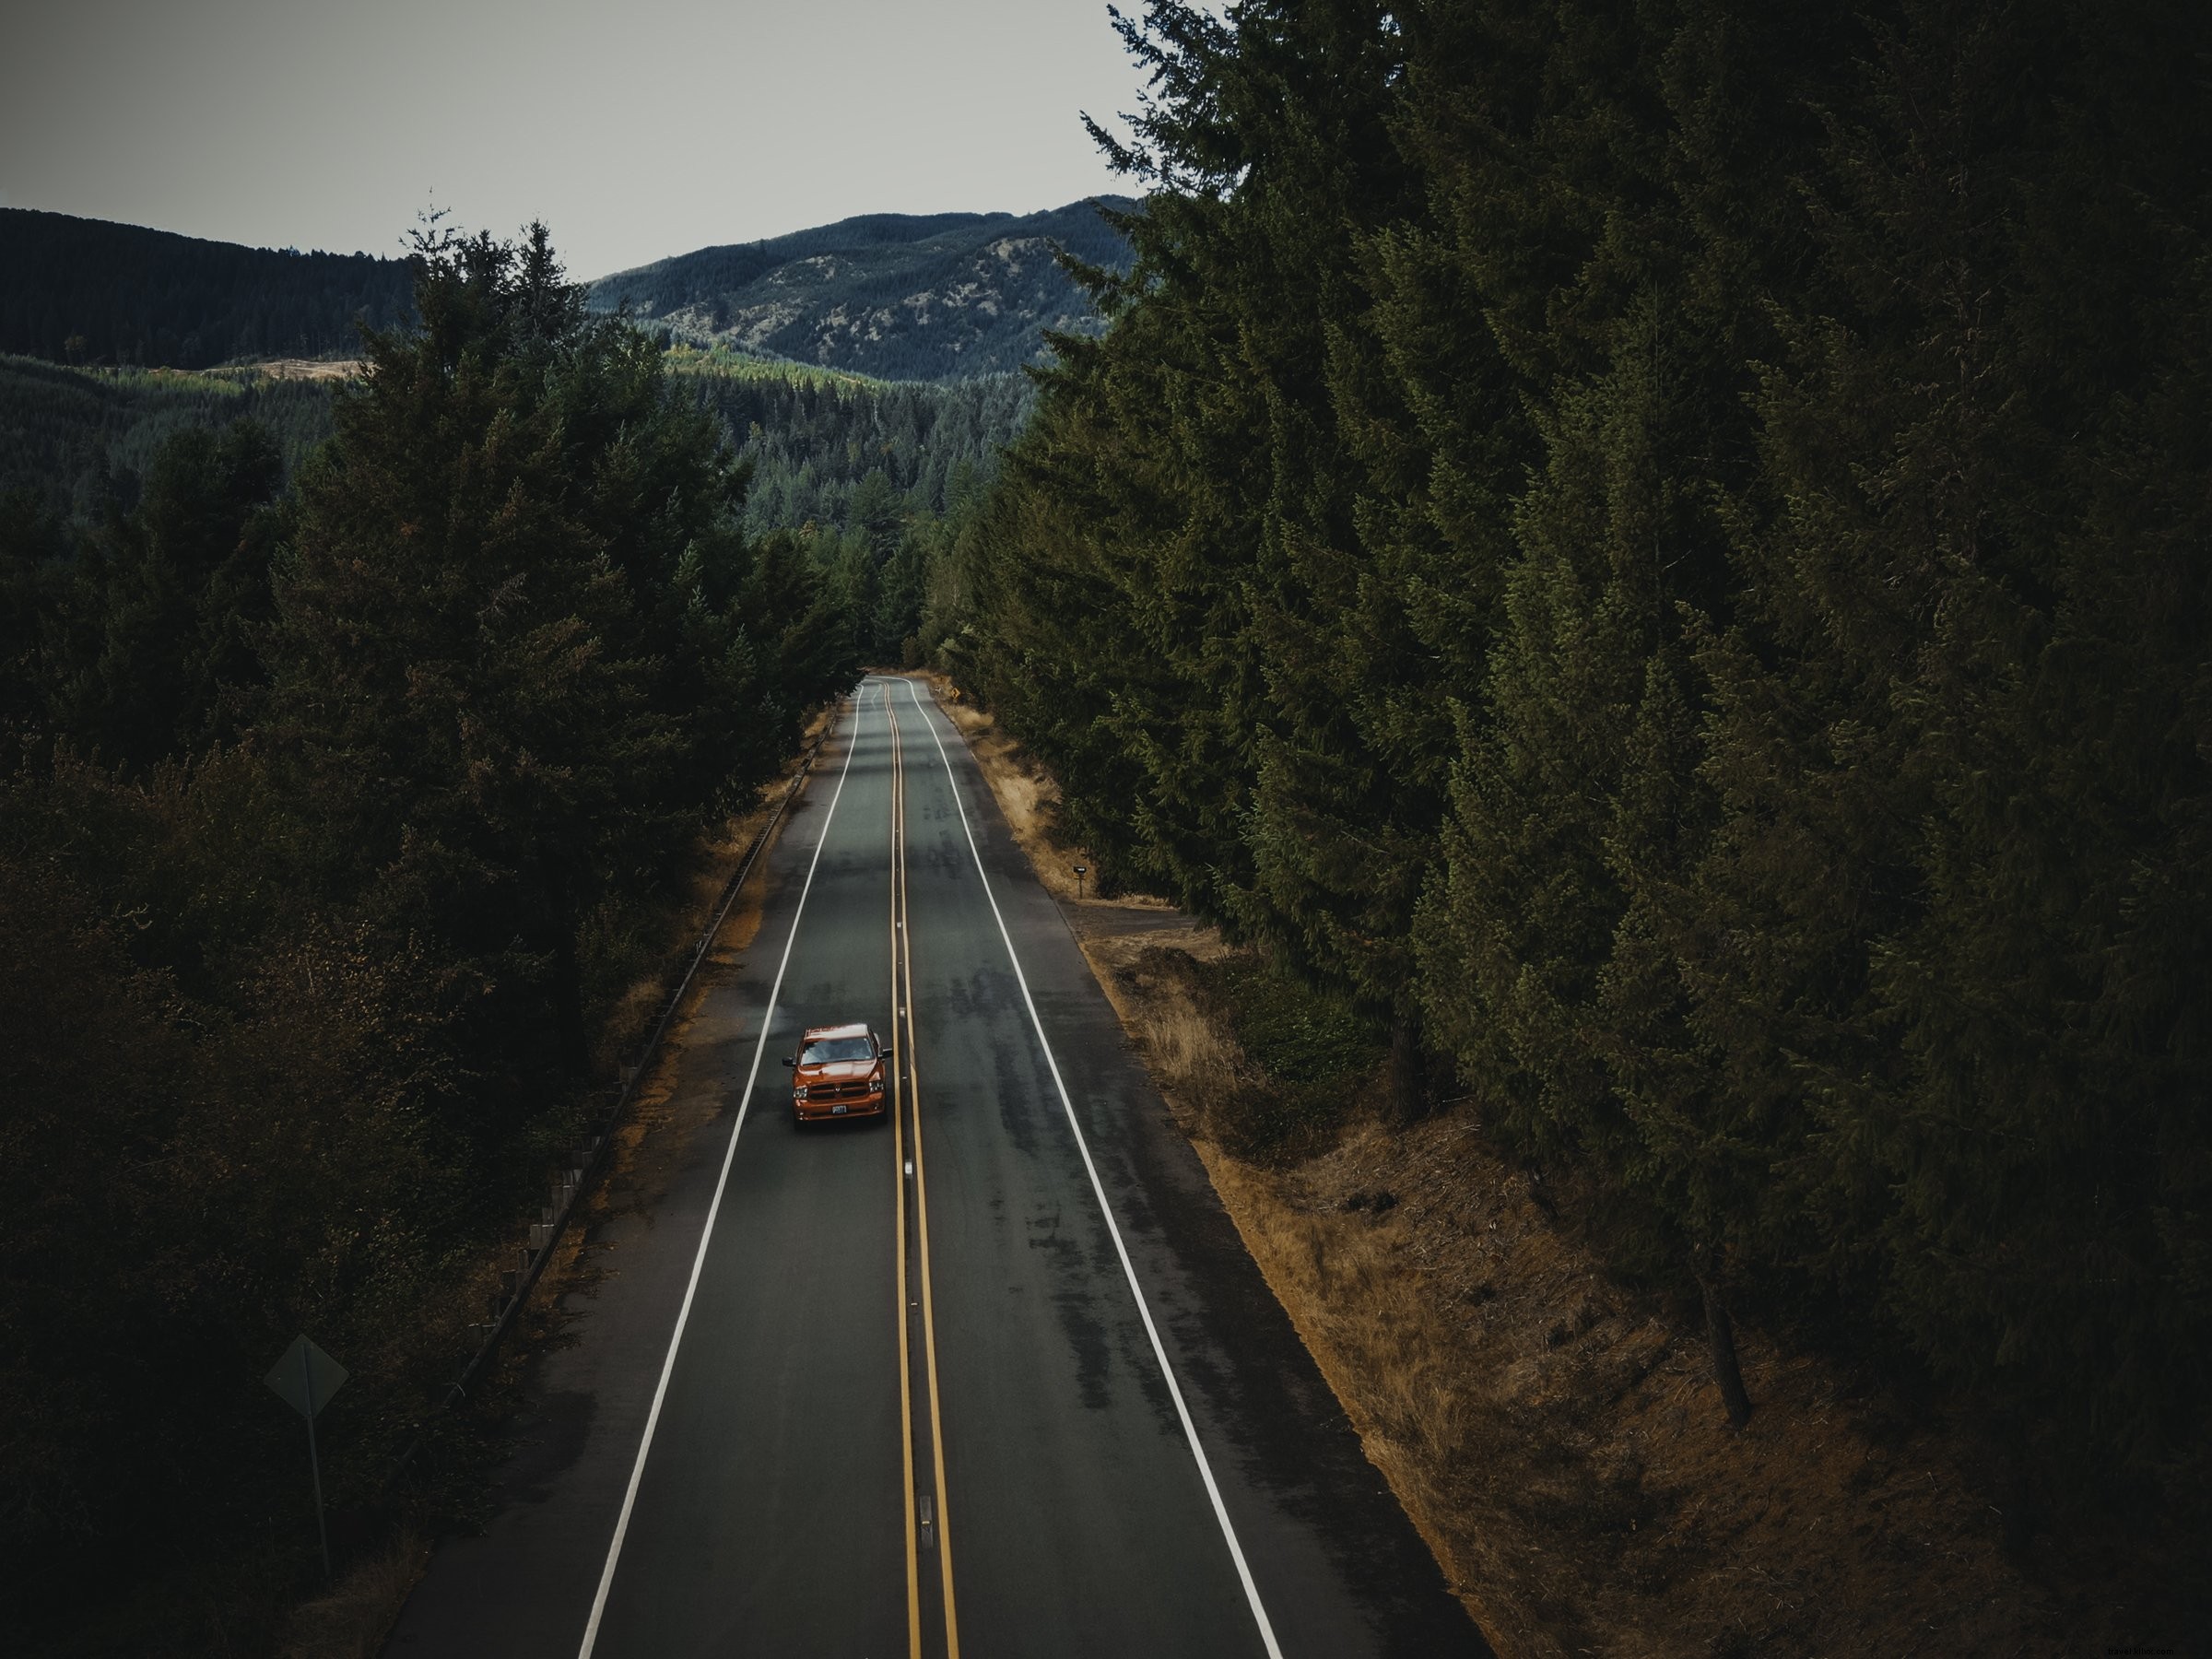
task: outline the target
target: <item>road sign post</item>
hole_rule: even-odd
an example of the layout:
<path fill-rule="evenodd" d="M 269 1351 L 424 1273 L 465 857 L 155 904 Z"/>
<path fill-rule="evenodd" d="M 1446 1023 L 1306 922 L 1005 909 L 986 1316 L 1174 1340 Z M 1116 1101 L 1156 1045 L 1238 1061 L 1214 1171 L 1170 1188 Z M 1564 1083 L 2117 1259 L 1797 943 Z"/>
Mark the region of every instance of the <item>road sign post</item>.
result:
<path fill-rule="evenodd" d="M 1078 901 L 1082 901 L 1084 878 L 1088 873 L 1087 866 L 1083 865 L 1073 865 L 1073 873 L 1077 876 L 1078 883 Z"/>
<path fill-rule="evenodd" d="M 286 1351 L 265 1379 L 265 1383 L 306 1419 L 317 1528 L 325 1579 L 332 1574 L 315 1425 L 316 1415 L 347 1379 L 349 1372 L 303 1334 Z"/>

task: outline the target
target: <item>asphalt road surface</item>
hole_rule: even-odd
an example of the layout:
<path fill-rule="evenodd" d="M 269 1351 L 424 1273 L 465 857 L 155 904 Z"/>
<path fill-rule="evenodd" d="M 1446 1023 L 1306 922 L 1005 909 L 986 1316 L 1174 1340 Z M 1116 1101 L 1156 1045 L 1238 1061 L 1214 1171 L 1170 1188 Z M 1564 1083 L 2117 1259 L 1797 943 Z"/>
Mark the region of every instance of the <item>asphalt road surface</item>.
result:
<path fill-rule="evenodd" d="M 1440 1655 L 1488 1653 L 1277 1305 L 1121 1033 L 1053 900 L 1036 883 L 958 734 L 913 681 L 876 677 L 859 688 L 769 864 L 762 925 L 742 961 L 709 988 L 682 1052 L 677 1098 L 705 1115 L 655 1205 L 605 1224 L 603 1280 L 570 1300 L 574 1340 L 536 1362 L 521 1436 L 485 1533 L 441 1546 L 385 1650 L 396 1659 L 520 1654 L 639 1659 L 697 1655 Z M 886 1120 L 795 1128 L 782 1060 L 805 1025 L 866 1020 L 897 1049 L 898 1110 Z"/>

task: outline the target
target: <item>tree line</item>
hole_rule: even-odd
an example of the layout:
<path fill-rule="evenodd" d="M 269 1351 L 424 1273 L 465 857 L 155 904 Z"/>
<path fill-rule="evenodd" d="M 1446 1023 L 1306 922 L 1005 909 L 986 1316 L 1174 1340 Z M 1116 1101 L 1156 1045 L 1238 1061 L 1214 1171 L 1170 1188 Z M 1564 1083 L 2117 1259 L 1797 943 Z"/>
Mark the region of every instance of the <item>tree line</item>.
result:
<path fill-rule="evenodd" d="M 1023 426 L 1034 403 L 1034 387 L 1011 373 L 951 382 L 884 382 L 688 347 L 651 331 L 664 345 L 670 388 L 712 416 L 746 475 L 739 524 L 756 541 L 787 530 L 805 561 L 835 582 L 841 620 L 849 622 L 858 649 L 868 661 L 899 663 L 920 627 L 925 572 L 996 469 L 999 451 Z M 88 525 L 135 509 L 160 446 L 180 430 L 251 419 L 275 441 L 286 480 L 331 432 L 336 381 L 269 378 L 254 366 L 198 371 L 89 369 L 0 357 L 0 493 L 20 488 L 43 511 Z"/>
<path fill-rule="evenodd" d="M 164 441 L 186 427 L 216 428 L 250 418 L 276 440 L 288 474 L 331 433 L 331 383 L 324 381 L 271 378 L 255 366 L 205 371 L 71 367 L 22 357 L 0 357 L 0 491 L 29 490 L 45 509 L 65 517 L 95 523 L 112 510 L 127 512 L 136 506 L 143 479 Z"/>
<path fill-rule="evenodd" d="M 974 523 L 1004 448 L 1021 430 L 1034 406 L 1035 389 L 1018 374 L 982 376 L 945 384 L 873 380 L 697 353 L 677 346 L 670 358 L 681 380 L 723 423 L 749 473 L 746 522 L 761 535 L 786 530 L 795 537 L 837 597 L 837 611 L 852 620 L 857 650 L 870 663 L 911 667 L 920 665 L 933 592 L 941 611 L 955 582 L 955 548 Z"/>
<path fill-rule="evenodd" d="M 1035 389 L 1023 375 L 997 374 L 944 383 L 877 381 L 723 356 L 696 354 L 677 346 L 672 349 L 671 366 L 725 425 L 751 475 L 746 503 L 747 523 L 758 531 L 855 524 L 853 500 L 872 474 L 898 496 L 903 512 L 941 515 L 952 510 L 961 493 L 960 478 L 986 479 L 995 474 L 999 451 L 1019 432 L 1034 406 Z M 862 500 L 861 517 L 873 510 Z"/>
<path fill-rule="evenodd" d="M 355 348 L 357 322 L 387 328 L 406 318 L 412 278 L 406 260 L 251 248 L 125 225 L 25 209 L 0 208 L 0 350 L 61 362 L 201 368 L 242 358 L 335 356 Z"/>
<path fill-rule="evenodd" d="M 23 490 L 0 504 L 0 1135 L 15 1194 L 0 1288 L 0 1519 L 11 1628 L 99 1621 L 118 1587 L 175 1572 L 159 1637 L 135 1627 L 114 1646 L 191 1650 L 204 1636 L 179 1606 L 229 1606 L 312 1546 L 295 1432 L 259 1388 L 268 1359 L 303 1328 L 356 1372 L 331 1441 L 335 1501 L 361 1501 L 469 1348 L 461 1287 L 576 1127 L 615 1057 L 593 1043 L 634 982 L 657 971 L 700 838 L 747 805 L 794 748 L 806 713 L 852 683 L 856 639 L 797 539 L 744 529 L 744 470 L 714 417 L 670 380 L 660 347 L 620 321 L 591 316 L 539 227 L 520 243 L 426 233 L 415 251 L 412 323 L 367 335 L 365 376 L 329 403 L 333 434 L 288 478 L 276 436 L 253 420 L 176 431 L 154 453 L 135 508 L 73 522 Z"/>
<path fill-rule="evenodd" d="M 2212 1336 L 2212 725 L 2207 202 L 2195 138 L 2207 124 L 2206 13 L 2162 0 L 1885 0 L 1873 6 L 1249 0 L 1225 16 L 1159 0 L 1123 28 L 1153 91 L 1126 140 L 1096 134 L 1147 198 L 1123 219 L 1135 267 L 1090 273 L 1109 332 L 1065 338 L 922 642 L 1053 768 L 1069 822 L 1108 878 L 1171 896 L 1357 1010 L 1392 1047 L 1389 1112 L 1402 1119 L 1458 1100 L 1609 1241 L 1621 1264 L 1703 1302 L 1727 1393 L 1732 1309 L 1801 1324 L 1889 1369 L 1956 1388 L 2031 1466 L 2202 1490 Z"/>

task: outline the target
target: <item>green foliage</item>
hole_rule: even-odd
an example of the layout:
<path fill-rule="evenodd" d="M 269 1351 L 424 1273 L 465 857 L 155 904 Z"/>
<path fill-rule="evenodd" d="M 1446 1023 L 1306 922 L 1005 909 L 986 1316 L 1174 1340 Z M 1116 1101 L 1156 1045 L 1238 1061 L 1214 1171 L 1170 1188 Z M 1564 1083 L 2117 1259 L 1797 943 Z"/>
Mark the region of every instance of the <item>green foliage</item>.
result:
<path fill-rule="evenodd" d="M 668 364 L 677 382 L 717 416 L 750 472 L 745 520 L 752 530 L 853 528 L 871 512 L 880 520 L 887 507 L 879 497 L 855 516 L 854 494 L 888 484 L 901 515 L 945 514 L 956 507 L 963 472 L 972 477 L 994 474 L 999 449 L 1019 431 L 1034 404 L 1034 391 L 1024 378 L 1009 374 L 974 378 L 942 386 L 912 382 L 882 382 L 679 346 L 668 349 Z"/>
<path fill-rule="evenodd" d="M 981 484 L 995 475 L 1000 449 L 1025 423 L 1035 396 L 1028 381 L 1010 373 L 938 384 L 891 382 L 678 344 L 666 347 L 663 364 L 671 386 L 692 397 L 719 425 L 747 474 L 741 524 L 753 536 L 793 531 L 813 568 L 858 595 L 861 612 L 850 620 L 849 646 L 873 661 L 900 662 L 907 638 L 920 636 L 924 593 L 973 507 Z M 330 433 L 340 382 L 271 380 L 255 369 L 187 374 L 132 370 L 88 371 L 0 358 L 0 491 L 21 490 L 35 519 L 38 502 L 65 517 L 96 524 L 137 506 L 159 445 L 179 432 L 251 419 L 274 434 L 287 479 Z"/>
<path fill-rule="evenodd" d="M 672 378 L 718 419 L 747 474 L 744 523 L 757 534 L 791 531 L 838 600 L 833 607 L 853 650 L 869 663 L 901 664 L 912 637 L 919 663 L 926 598 L 933 582 L 943 583 L 955 545 L 979 507 L 982 485 L 996 474 L 1000 452 L 1027 421 L 1035 395 L 1028 381 L 1007 373 L 941 384 L 884 382 L 680 345 L 667 348 Z"/>
<path fill-rule="evenodd" d="M 1191 968 L 1201 1006 L 1229 1030 L 1261 1076 L 1227 1083 L 1206 1101 L 1208 1132 L 1233 1155 L 1262 1163 L 1287 1164 L 1326 1149 L 1371 1094 L 1389 1053 L 1373 1027 L 1338 999 L 1245 952 Z"/>
<path fill-rule="evenodd" d="M 241 358 L 345 356 L 356 347 L 358 323 L 388 327 L 406 318 L 413 278 L 406 261 L 365 255 L 254 249 L 136 227 L 26 209 L 0 207 L 0 350 L 61 361 L 198 369 Z"/>
<path fill-rule="evenodd" d="M 706 801 L 749 794 L 795 739 L 800 711 L 842 684 L 850 664 L 827 665 L 819 682 L 788 687 L 768 677 L 806 614 L 747 615 L 739 603 L 759 571 L 731 521 L 744 482 L 704 412 L 666 391 L 658 350 L 634 329 L 585 316 L 580 291 L 562 281 L 540 230 L 520 250 L 488 241 L 425 242 L 418 331 L 371 337 L 367 380 L 340 401 L 334 444 L 302 477 L 293 545 L 276 574 L 271 725 L 299 765 L 317 818 L 346 853 L 360 904 L 434 929 L 494 984 L 539 982 L 560 1053 L 579 1070 L 582 1032 L 574 941 L 580 919 L 606 893 L 641 892 L 666 879 Z M 537 1034 L 515 1030 L 517 1065 Z"/>
<path fill-rule="evenodd" d="M 0 706 L 9 753 L 0 808 L 0 1144 L 28 1194 L 0 1299 L 11 1342 L 0 1367 L 0 1545 L 20 1564 L 4 1597 L 13 1629 L 71 1614 L 122 1559 L 151 1575 L 261 1559 L 280 1582 L 298 1559 L 297 1445 L 257 1380 L 291 1335 L 308 1328 L 356 1374 L 328 1424 L 335 1500 L 365 1503 L 471 1345 L 460 1287 L 578 1124 L 594 1082 L 588 1036 L 653 960 L 700 831 L 748 805 L 794 746 L 807 712 L 852 683 L 856 646 L 807 550 L 788 533 L 750 539 L 741 524 L 745 473 L 714 415 L 670 380 L 660 345 L 619 322 L 589 316 L 537 227 L 524 244 L 428 235 L 418 245 L 417 325 L 369 335 L 365 378 L 335 399 L 333 435 L 283 494 L 280 446 L 254 422 L 174 431 L 152 454 L 137 505 L 74 526 L 28 491 L 0 497 Z"/>
<path fill-rule="evenodd" d="M 155 453 L 172 434 L 189 428 L 219 428 L 248 418 L 273 434 L 288 475 L 331 433 L 330 382 L 272 378 L 256 367 L 180 373 L 160 370 L 67 368 L 21 358 L 0 357 L 0 490 L 26 489 L 62 515 L 94 523 L 111 510 L 126 512 L 135 507 Z"/>
<path fill-rule="evenodd" d="M 269 559 L 283 525 L 274 504 L 280 479 L 280 457 L 267 431 L 242 420 L 218 436 L 205 429 L 183 429 L 157 453 L 137 512 L 112 516 L 83 540 L 53 640 L 51 724 L 96 754 L 141 766 L 223 736 L 241 711 L 237 700 L 263 680 L 255 646 L 269 614 Z"/>
<path fill-rule="evenodd" d="M 2206 1444 L 2199 1374 L 2212 1356 L 2212 1045 L 2206 1045 L 2206 199 L 2185 157 L 2206 117 L 2203 17 L 2172 4 L 1818 7 L 1376 5 L 1277 0 L 1215 15 L 1166 0 L 1124 31 L 1157 95 L 1113 160 L 1147 185 L 1129 274 L 1090 273 L 1109 334 L 1061 342 L 1034 420 L 930 592 L 927 647 L 1054 769 L 1070 824 L 1111 877 L 1163 892 L 1256 943 L 1392 1039 L 1401 1103 L 1448 1064 L 1498 1136 L 1531 1160 L 1573 1170 L 1631 1253 L 1920 1359 L 2060 1460 L 2171 1473 Z"/>
<path fill-rule="evenodd" d="M 1225 1014 L 1230 1030 L 1241 1047 L 1262 1064 L 1272 1077 L 1294 1084 L 1336 1082 L 1371 1073 L 1379 1067 L 1382 1053 L 1372 1027 L 1328 994 L 1248 956 L 1231 956 L 1200 970 L 1200 983 Z"/>
<path fill-rule="evenodd" d="M 6 1418 L 0 1531 L 19 1567 L 6 1596 L 11 1620 L 34 1648 L 41 1617 L 125 1593 L 135 1578 L 201 1558 L 297 1547 L 297 1484 L 295 1437 L 255 1394 L 269 1358 L 303 1327 L 346 1356 L 363 1387 L 324 1427 L 337 1451 L 329 1473 L 339 1502 L 361 1501 L 406 1420 L 449 1375 L 460 1332 L 430 1300 L 453 1277 L 452 1253 L 484 1231 L 483 1187 L 466 1173 L 481 1158 L 457 1130 L 468 1082 L 449 1037 L 468 991 L 444 964 L 333 919 L 238 936 L 239 909 L 289 909 L 279 896 L 245 890 L 274 872 L 232 873 L 227 885 L 194 883 L 193 867 L 257 852 L 253 840 L 283 821 L 253 798 L 252 762 L 234 755 L 144 788 L 69 766 L 47 786 L 20 780 L 0 800 L 0 932 L 9 954 L 0 992 L 0 1139 L 25 1187 L 0 1298 L 11 1337 L 0 1381 Z M 244 846 L 224 841 L 224 809 L 258 806 Z M 193 957 L 200 996 L 154 958 Z"/>

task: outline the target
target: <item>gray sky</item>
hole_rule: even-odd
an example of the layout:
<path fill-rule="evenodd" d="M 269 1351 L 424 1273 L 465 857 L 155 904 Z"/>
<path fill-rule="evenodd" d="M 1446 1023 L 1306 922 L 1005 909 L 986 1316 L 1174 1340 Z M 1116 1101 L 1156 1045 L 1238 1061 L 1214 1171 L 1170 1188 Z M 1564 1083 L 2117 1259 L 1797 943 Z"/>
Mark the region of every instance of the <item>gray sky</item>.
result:
<path fill-rule="evenodd" d="M 573 276 L 595 276 L 701 246 L 771 236 L 867 211 L 1037 210 L 1117 188 L 1078 122 L 1079 109 L 1106 121 L 1135 106 L 1139 79 L 1097 0 L 0 0 L 0 204 L 113 219 L 245 244 L 394 253 L 419 208 L 435 202 L 465 227 L 505 232 L 542 217 Z"/>

